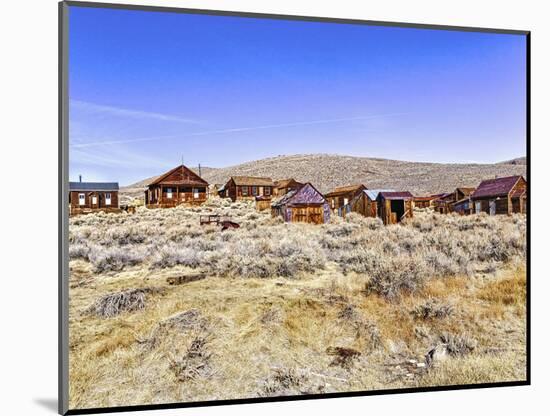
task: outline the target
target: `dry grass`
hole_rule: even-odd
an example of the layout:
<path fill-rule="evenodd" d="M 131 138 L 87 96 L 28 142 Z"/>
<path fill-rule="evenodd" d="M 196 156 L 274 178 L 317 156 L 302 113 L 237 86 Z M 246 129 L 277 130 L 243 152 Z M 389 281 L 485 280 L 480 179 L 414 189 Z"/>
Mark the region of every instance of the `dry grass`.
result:
<path fill-rule="evenodd" d="M 70 322 L 70 408 L 77 408 L 380 389 L 402 387 L 525 379 L 525 323 L 524 216 L 493 218 L 485 216 L 463 218 L 421 214 L 404 226 L 382 227 L 361 218 L 321 226 L 279 224 L 262 213 L 250 220 L 250 206 L 222 202 L 209 207 L 149 211 L 138 209 L 137 215 L 95 215 L 71 219 L 71 244 L 79 248 L 71 263 Z M 83 312 L 99 300 L 130 290 L 145 291 L 144 303 L 107 318 Z M 143 256 L 138 263 L 124 264 L 121 269 L 99 270 L 85 251 L 104 247 L 139 251 Z M 221 233 L 217 228 L 197 226 L 199 212 L 231 211 L 242 227 L 238 230 Z M 449 357 L 426 371 L 408 372 L 407 360 L 423 362 L 428 350 L 444 344 Z M 386 267 L 408 259 L 419 263 L 422 271 L 419 280 Z M 389 297 L 386 290 L 372 289 L 372 278 L 378 273 L 380 281 L 392 285 L 392 275 L 401 282 Z M 192 273 L 203 273 L 207 278 L 171 286 L 166 279 Z M 165 246 L 193 251 L 177 254 L 159 265 L 159 255 Z M 222 262 L 221 255 L 231 257 Z"/>

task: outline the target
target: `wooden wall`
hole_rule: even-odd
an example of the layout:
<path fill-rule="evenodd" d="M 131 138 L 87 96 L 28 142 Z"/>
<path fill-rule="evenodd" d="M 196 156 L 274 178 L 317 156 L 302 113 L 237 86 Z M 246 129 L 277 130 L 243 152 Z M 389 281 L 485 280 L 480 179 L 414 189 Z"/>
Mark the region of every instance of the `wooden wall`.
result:
<path fill-rule="evenodd" d="M 108 192 L 104 191 L 70 191 L 69 197 L 70 205 L 72 209 L 84 209 L 82 208 L 91 209 L 112 208 L 119 209 L 119 204 L 118 191 L 112 191 Z M 111 196 L 111 204 L 106 206 L 105 199 L 105 194 L 110 192 Z M 85 204 L 80 206 L 79 202 L 79 194 L 85 194 Z M 96 204 L 93 204 L 93 199 L 94 195 L 96 198 Z"/>

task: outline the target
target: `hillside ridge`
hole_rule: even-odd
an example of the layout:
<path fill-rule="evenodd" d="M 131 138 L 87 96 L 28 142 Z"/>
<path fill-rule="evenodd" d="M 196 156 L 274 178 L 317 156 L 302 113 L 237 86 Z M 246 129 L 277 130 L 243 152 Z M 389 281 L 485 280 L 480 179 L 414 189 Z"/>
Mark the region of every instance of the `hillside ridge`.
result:
<path fill-rule="evenodd" d="M 526 174 L 525 158 L 521 157 L 508 161 L 491 164 L 414 162 L 387 159 L 327 154 L 297 154 L 277 156 L 243 163 L 238 165 L 221 168 L 201 167 L 202 177 L 211 184 L 223 184 L 232 176 L 267 176 L 276 180 L 292 177 L 301 182 L 311 182 L 323 193 L 330 191 L 333 187 L 362 183 L 369 188 L 390 188 L 398 190 L 407 190 L 416 195 L 432 194 L 450 191 L 459 186 L 476 187 L 482 180 L 497 177 Z M 159 176 L 155 176 L 121 188 L 121 193 L 127 197 L 141 197 L 147 185 Z M 197 173 L 199 168 L 190 168 Z"/>

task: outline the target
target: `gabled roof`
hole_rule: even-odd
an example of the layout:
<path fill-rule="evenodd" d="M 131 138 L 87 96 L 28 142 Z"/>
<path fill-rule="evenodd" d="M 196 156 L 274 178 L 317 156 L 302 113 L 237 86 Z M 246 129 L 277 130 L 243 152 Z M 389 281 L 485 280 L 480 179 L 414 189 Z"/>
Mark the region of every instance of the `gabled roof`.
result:
<path fill-rule="evenodd" d="M 116 182 L 69 182 L 69 190 L 72 191 L 119 191 L 119 184 Z"/>
<path fill-rule="evenodd" d="M 459 187 L 455 190 L 458 191 L 467 196 L 474 192 L 477 189 L 474 187 Z"/>
<path fill-rule="evenodd" d="M 453 192 L 448 192 L 450 193 L 445 193 L 438 196 L 438 198 L 436 198 L 436 201 L 439 201 L 446 202 L 444 201 L 450 198 L 450 199 L 454 199 L 455 195 L 455 193 Z"/>
<path fill-rule="evenodd" d="M 237 186 L 274 186 L 273 182 L 271 178 L 264 177 L 242 176 L 232 176 L 231 178 Z"/>
<path fill-rule="evenodd" d="M 392 200 L 413 199 L 414 197 L 411 193 L 407 191 L 403 191 L 399 192 L 391 191 L 393 192 L 380 192 L 379 195 L 382 198 L 388 200 Z"/>
<path fill-rule="evenodd" d="M 322 204 L 326 203 L 326 199 L 323 196 L 311 183 L 307 182 L 297 189 L 288 192 L 278 201 L 271 206 L 278 207 L 291 204 Z"/>
<path fill-rule="evenodd" d="M 369 199 L 373 201 L 377 199 L 380 192 L 394 192 L 394 190 L 392 189 L 377 189 L 375 190 L 365 190 L 363 191 L 367 196 Z"/>
<path fill-rule="evenodd" d="M 366 189 L 366 187 L 362 184 L 357 184 L 353 185 L 349 185 L 340 187 L 333 188 L 335 189 L 325 195 L 325 197 L 330 197 L 337 196 L 350 193 L 353 192 L 359 191 L 361 189 Z"/>
<path fill-rule="evenodd" d="M 180 165 L 160 176 L 148 185 L 149 186 L 160 184 L 172 185 L 177 186 L 185 185 L 190 186 L 208 186 L 208 182 L 207 182 L 194 172 L 190 169 L 183 165 Z M 177 174 L 180 169 L 182 173 L 182 178 L 178 180 L 168 180 L 170 176 Z"/>
<path fill-rule="evenodd" d="M 274 182 L 274 186 L 277 188 L 285 188 L 292 184 L 296 184 L 301 185 L 303 184 L 297 181 L 293 178 L 287 178 L 289 179 L 278 180 Z"/>
<path fill-rule="evenodd" d="M 523 176 L 511 176 L 509 177 L 498 178 L 487 180 L 482 181 L 478 187 L 471 196 L 473 198 L 498 197 L 501 196 L 506 196 L 513 188 L 516 184 Z"/>

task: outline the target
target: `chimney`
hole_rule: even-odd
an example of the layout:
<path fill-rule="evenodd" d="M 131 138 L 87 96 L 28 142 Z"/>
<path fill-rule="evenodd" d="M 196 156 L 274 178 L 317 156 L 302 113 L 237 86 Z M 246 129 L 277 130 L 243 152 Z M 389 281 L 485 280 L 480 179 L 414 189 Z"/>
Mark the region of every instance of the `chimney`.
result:
<path fill-rule="evenodd" d="M 199 172 L 199 176 L 202 177 L 201 172 L 201 166 L 199 162 L 198 166 Z"/>
<path fill-rule="evenodd" d="M 82 175 L 79 175 L 79 182 L 82 182 Z"/>

